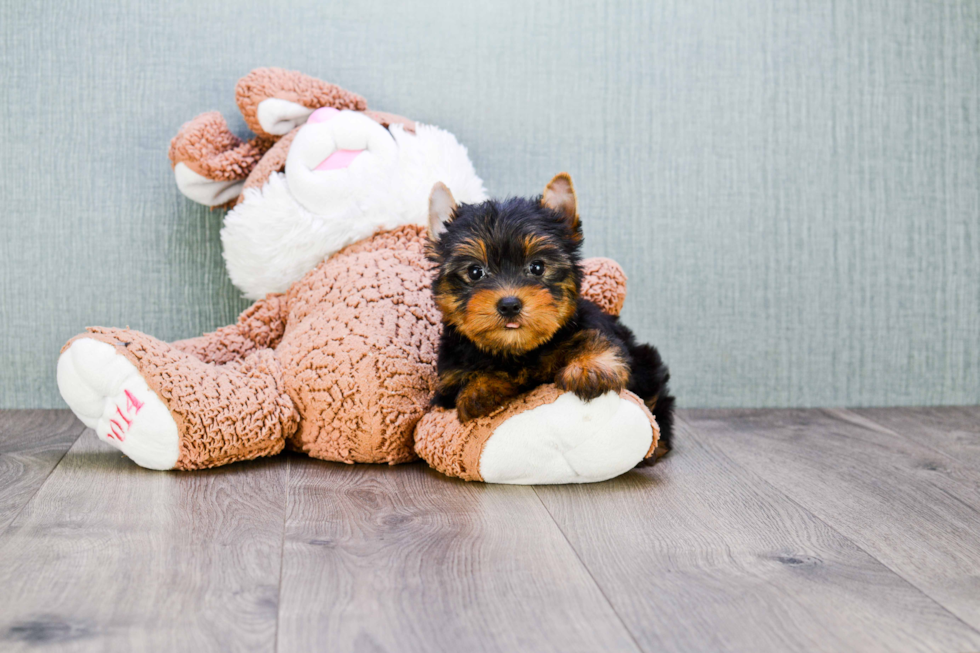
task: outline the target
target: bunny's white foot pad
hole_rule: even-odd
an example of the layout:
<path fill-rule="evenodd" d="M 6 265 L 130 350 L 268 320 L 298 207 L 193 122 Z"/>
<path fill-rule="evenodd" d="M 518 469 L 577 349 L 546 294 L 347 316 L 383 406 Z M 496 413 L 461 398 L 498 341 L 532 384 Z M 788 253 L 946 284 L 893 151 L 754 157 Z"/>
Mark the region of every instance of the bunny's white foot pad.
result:
<path fill-rule="evenodd" d="M 528 485 L 599 482 L 623 474 L 642 461 L 652 445 L 653 429 L 644 411 L 635 403 L 610 392 L 586 403 L 571 393 L 565 393 L 552 403 L 539 406 L 510 418 L 498 426 L 485 444 L 480 459 L 480 474 L 485 482 Z"/>
<path fill-rule="evenodd" d="M 61 395 L 78 418 L 88 427 L 94 429 L 99 439 L 115 447 L 140 466 L 157 470 L 173 469 L 179 455 L 179 438 L 177 426 L 165 405 L 149 387 L 134 365 L 110 344 L 89 338 L 80 338 L 72 343 L 60 356 L 57 367 L 57 380 Z"/>

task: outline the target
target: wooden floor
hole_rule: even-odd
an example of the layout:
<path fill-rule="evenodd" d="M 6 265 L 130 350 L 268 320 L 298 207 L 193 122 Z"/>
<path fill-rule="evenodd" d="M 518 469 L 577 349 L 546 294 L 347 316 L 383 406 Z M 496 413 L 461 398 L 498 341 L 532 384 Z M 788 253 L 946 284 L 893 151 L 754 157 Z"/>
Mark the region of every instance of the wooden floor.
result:
<path fill-rule="evenodd" d="M 67 411 L 0 411 L 0 650 L 117 651 L 559 651 L 832 651 L 980 651 L 980 407 L 919 409 L 744 411 L 682 412 L 674 453 L 656 465 L 598 485 L 530 488 L 471 484 L 449 479 L 419 464 L 396 467 L 338 465 L 290 455 L 203 472 L 163 473 L 143 470 L 100 442 Z"/>

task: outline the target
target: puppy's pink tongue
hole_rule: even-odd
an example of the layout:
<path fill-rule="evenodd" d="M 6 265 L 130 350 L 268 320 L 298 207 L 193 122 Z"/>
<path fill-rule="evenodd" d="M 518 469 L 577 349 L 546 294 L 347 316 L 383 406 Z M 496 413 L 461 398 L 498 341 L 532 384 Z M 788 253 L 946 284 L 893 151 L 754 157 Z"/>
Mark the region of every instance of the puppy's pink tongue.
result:
<path fill-rule="evenodd" d="M 505 326 L 510 329 L 514 329 L 519 328 L 519 323 L 515 323 L 511 322 L 513 323 L 507 323 Z"/>

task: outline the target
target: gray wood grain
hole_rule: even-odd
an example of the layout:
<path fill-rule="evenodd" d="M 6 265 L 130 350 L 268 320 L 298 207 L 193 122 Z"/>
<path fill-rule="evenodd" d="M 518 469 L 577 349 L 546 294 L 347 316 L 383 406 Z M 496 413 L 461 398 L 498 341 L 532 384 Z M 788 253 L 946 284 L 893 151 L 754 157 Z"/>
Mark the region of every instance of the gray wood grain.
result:
<path fill-rule="evenodd" d="M 466 483 L 449 479 L 419 464 L 393 468 L 363 465 L 353 467 L 294 458 L 291 467 L 278 644 L 280 651 L 584 651 L 637 651 L 636 646 L 531 489 Z"/>
<path fill-rule="evenodd" d="M 698 432 L 742 466 L 751 469 L 974 628 L 980 628 L 980 486 L 976 470 L 911 439 L 902 437 L 866 420 L 851 418 L 846 411 L 691 411 L 685 415 Z"/>
<path fill-rule="evenodd" d="M 675 452 L 652 468 L 636 470 L 611 482 L 591 486 L 537 487 L 536 491 L 642 648 L 650 653 L 664 651 L 944 651 L 980 648 L 979 634 L 761 478 L 729 460 L 722 449 L 680 423 Z"/>
<path fill-rule="evenodd" d="M 598 485 L 528 488 L 463 484 L 416 464 L 398 467 L 337 465 L 290 455 L 203 472 L 163 473 L 140 469 L 85 430 L 45 480 L 34 469 L 0 485 L 0 499 L 29 476 L 36 488 L 0 535 L 0 650 L 117 651 L 462 651 L 972 651 L 979 650 L 980 490 L 973 449 L 973 408 L 932 411 L 694 411 L 683 413 L 675 453 L 659 464 Z M 79 425 L 67 412 L 0 412 L 0 458 L 65 447 Z"/>
<path fill-rule="evenodd" d="M 287 466 L 282 459 L 234 465 L 217 470 L 186 473 L 165 473 L 141 469 L 86 430 L 0 540 L 0 650 L 117 651 L 189 651 L 272 650 L 274 645 Z"/>
<path fill-rule="evenodd" d="M 980 406 L 961 407 L 878 408 L 850 409 L 848 413 L 871 420 L 899 435 L 947 455 L 960 462 L 969 464 L 980 470 Z"/>
<path fill-rule="evenodd" d="M 68 410 L 55 411 L 47 410 L 24 410 L 20 411 L 0 411 L 0 533 L 2 533 L 20 510 L 34 494 L 85 428 Z"/>

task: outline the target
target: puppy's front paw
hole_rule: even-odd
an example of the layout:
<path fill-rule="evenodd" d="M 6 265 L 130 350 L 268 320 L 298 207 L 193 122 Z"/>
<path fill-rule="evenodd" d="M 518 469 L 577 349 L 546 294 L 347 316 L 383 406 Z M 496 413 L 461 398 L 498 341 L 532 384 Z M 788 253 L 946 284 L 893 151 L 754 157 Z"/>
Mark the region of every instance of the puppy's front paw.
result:
<path fill-rule="evenodd" d="M 585 361 L 576 359 L 571 362 L 558 373 L 555 383 L 559 389 L 572 392 L 581 399 L 588 401 L 596 398 L 611 391 L 618 393 L 625 389 L 628 381 L 629 371 L 625 364 L 619 361 L 613 361 L 609 362 L 596 360 Z"/>
<path fill-rule="evenodd" d="M 464 390 L 458 396 L 456 402 L 457 412 L 459 420 L 462 423 L 487 415 L 492 412 L 503 403 L 501 399 L 496 396 L 496 394 L 481 388 L 477 388 L 472 390 Z"/>
<path fill-rule="evenodd" d="M 516 388 L 510 380 L 501 375 L 487 375 L 473 378 L 459 393 L 456 399 L 457 413 L 461 424 L 479 417 L 488 415 L 501 406 L 516 393 Z"/>

